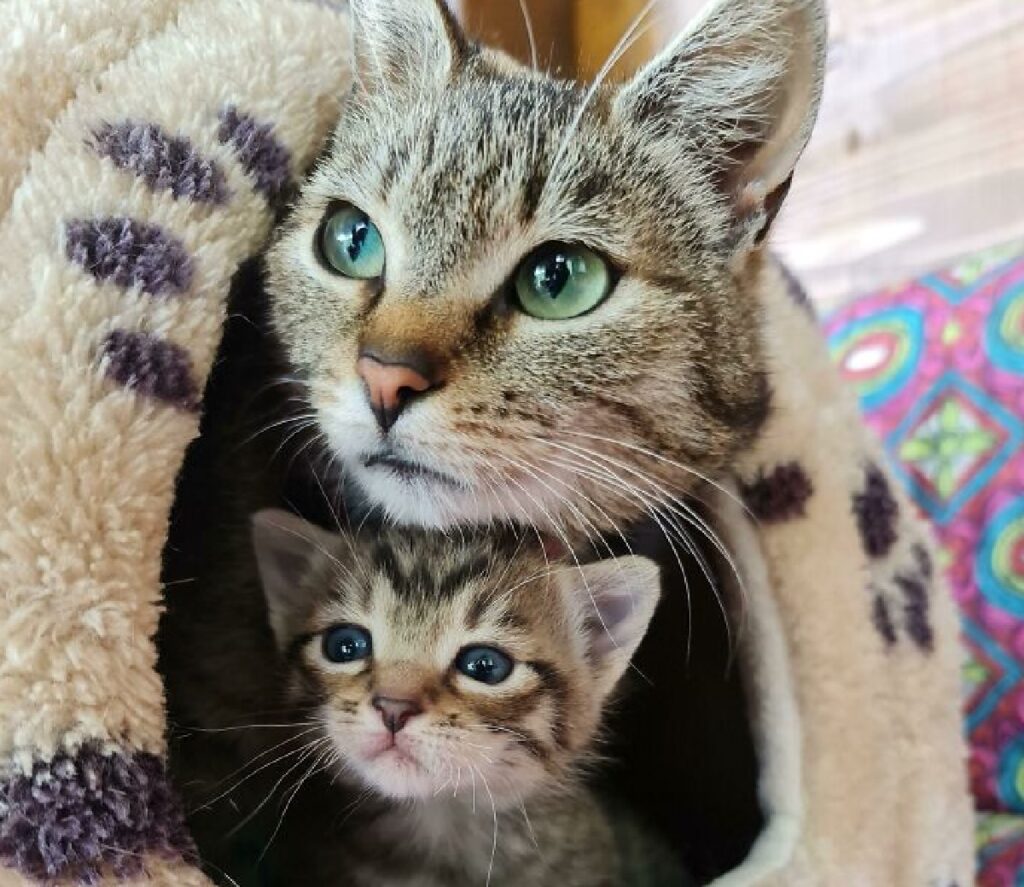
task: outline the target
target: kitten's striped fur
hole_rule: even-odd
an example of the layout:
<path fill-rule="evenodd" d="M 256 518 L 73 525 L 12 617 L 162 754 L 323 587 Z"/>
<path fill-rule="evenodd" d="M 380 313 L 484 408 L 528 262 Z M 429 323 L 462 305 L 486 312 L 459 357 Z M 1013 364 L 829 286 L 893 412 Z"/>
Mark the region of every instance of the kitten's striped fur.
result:
<path fill-rule="evenodd" d="M 599 887 L 626 884 L 609 819 L 581 783 L 579 770 L 591 753 L 604 705 L 646 628 L 658 596 L 658 568 L 641 557 L 577 567 L 550 563 L 534 537 L 498 531 L 445 535 L 402 529 L 339 538 L 278 511 L 257 517 L 255 541 L 278 643 L 286 655 L 291 701 L 317 723 L 328 741 L 327 769 L 371 796 L 347 829 L 307 850 L 321 858 L 325 873 L 308 883 L 332 883 L 328 870 L 344 868 L 352 885 L 479 885 L 514 885 Z M 508 679 L 491 687 L 459 673 L 453 664 L 460 650 L 477 645 L 497 647 L 517 663 Z M 334 625 L 357 625 L 371 633 L 372 657 L 339 665 L 326 659 L 322 646 L 325 633 Z M 414 699 L 423 709 L 392 737 L 373 704 L 377 697 Z"/>

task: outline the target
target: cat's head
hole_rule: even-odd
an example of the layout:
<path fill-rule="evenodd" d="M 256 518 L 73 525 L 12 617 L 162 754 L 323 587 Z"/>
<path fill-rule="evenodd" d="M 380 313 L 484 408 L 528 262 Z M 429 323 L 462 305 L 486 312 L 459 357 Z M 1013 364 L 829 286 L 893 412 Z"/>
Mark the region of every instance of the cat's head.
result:
<path fill-rule="evenodd" d="M 556 787 L 582 762 L 598 728 L 603 707 L 646 630 L 659 598 L 658 566 L 639 556 L 573 567 L 550 564 L 536 541 L 500 532 L 445 535 L 394 529 L 371 537 L 331 534 L 284 512 L 270 510 L 255 516 L 253 538 L 271 624 L 288 667 L 291 700 L 320 724 L 342 769 L 383 795 L 398 798 L 430 798 L 445 789 L 464 798 L 473 783 L 488 787 L 498 805 L 515 804 L 541 786 Z"/>
<path fill-rule="evenodd" d="M 356 81 L 330 145 L 267 257 L 273 322 L 293 364 L 304 377 L 329 449 L 373 502 L 398 519 L 441 526 L 499 516 L 542 523 L 594 521 L 601 525 L 640 514 L 664 492 L 684 493 L 693 478 L 718 471 L 756 434 L 771 405 L 760 339 L 758 287 L 762 242 L 788 188 L 795 162 L 807 141 L 819 101 L 825 42 L 823 0 L 722 0 L 625 85 L 585 86 L 551 77 L 469 43 L 439 0 L 352 0 Z"/>

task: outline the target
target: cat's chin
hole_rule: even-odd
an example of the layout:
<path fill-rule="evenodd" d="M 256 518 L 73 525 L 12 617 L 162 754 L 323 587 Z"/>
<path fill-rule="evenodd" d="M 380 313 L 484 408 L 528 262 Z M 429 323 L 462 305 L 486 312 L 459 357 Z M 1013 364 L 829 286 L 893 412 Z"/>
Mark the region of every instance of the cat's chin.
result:
<path fill-rule="evenodd" d="M 505 516 L 504 512 L 494 507 L 493 497 L 487 497 L 469 485 L 455 485 L 427 476 L 404 476 L 383 466 L 366 466 L 361 464 L 350 468 L 350 474 L 369 505 L 379 508 L 395 523 L 416 525 L 432 529 L 443 529 L 459 523 L 482 523 Z"/>
<path fill-rule="evenodd" d="M 359 761 L 355 768 L 366 783 L 382 796 L 398 800 L 413 800 L 431 797 L 437 792 L 437 780 L 411 755 L 402 751 L 398 746 L 369 758 Z"/>

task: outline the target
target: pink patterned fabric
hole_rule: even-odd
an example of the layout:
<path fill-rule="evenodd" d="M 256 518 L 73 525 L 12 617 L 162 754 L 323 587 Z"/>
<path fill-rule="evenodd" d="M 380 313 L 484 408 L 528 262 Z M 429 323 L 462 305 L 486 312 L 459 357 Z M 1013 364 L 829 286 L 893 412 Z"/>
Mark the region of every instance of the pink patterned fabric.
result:
<path fill-rule="evenodd" d="M 962 611 L 968 660 L 965 666 L 966 726 L 971 744 L 970 775 L 979 810 L 998 814 L 979 820 L 979 883 L 987 887 L 1024 887 L 1024 822 L 1009 814 L 1024 814 L 1024 253 L 1006 249 L 978 256 L 951 269 L 862 298 L 824 320 L 831 350 L 842 373 L 857 387 L 868 421 L 882 438 L 894 467 L 920 509 L 935 525 L 943 560 Z"/>

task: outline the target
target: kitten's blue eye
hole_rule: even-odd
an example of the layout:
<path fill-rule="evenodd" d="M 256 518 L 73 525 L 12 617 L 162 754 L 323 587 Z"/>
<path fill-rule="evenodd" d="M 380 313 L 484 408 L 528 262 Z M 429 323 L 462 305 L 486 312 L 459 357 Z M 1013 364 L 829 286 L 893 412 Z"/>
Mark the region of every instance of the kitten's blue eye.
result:
<path fill-rule="evenodd" d="M 486 684 L 492 685 L 500 683 L 507 679 L 513 670 L 514 662 L 508 655 L 495 648 L 483 646 L 464 648 L 455 659 L 455 667 L 466 676 Z"/>
<path fill-rule="evenodd" d="M 541 319 L 557 320 L 575 317 L 585 313 L 597 306 L 611 291 L 612 275 L 607 262 L 594 251 L 579 245 L 552 243 L 539 248 L 523 262 L 517 274 L 515 284 L 517 297 L 522 310 L 528 314 Z"/>
<path fill-rule="evenodd" d="M 378 229 L 364 212 L 349 204 L 342 204 L 331 213 L 322 229 L 320 246 L 324 259 L 332 269 L 346 276 L 359 279 L 373 279 L 381 276 L 384 270 L 385 258 L 384 244 Z"/>
<path fill-rule="evenodd" d="M 356 625 L 346 624 L 332 627 L 325 632 L 323 639 L 323 653 L 326 659 L 335 663 L 347 663 L 368 658 L 372 653 L 372 638 L 368 631 Z"/>

